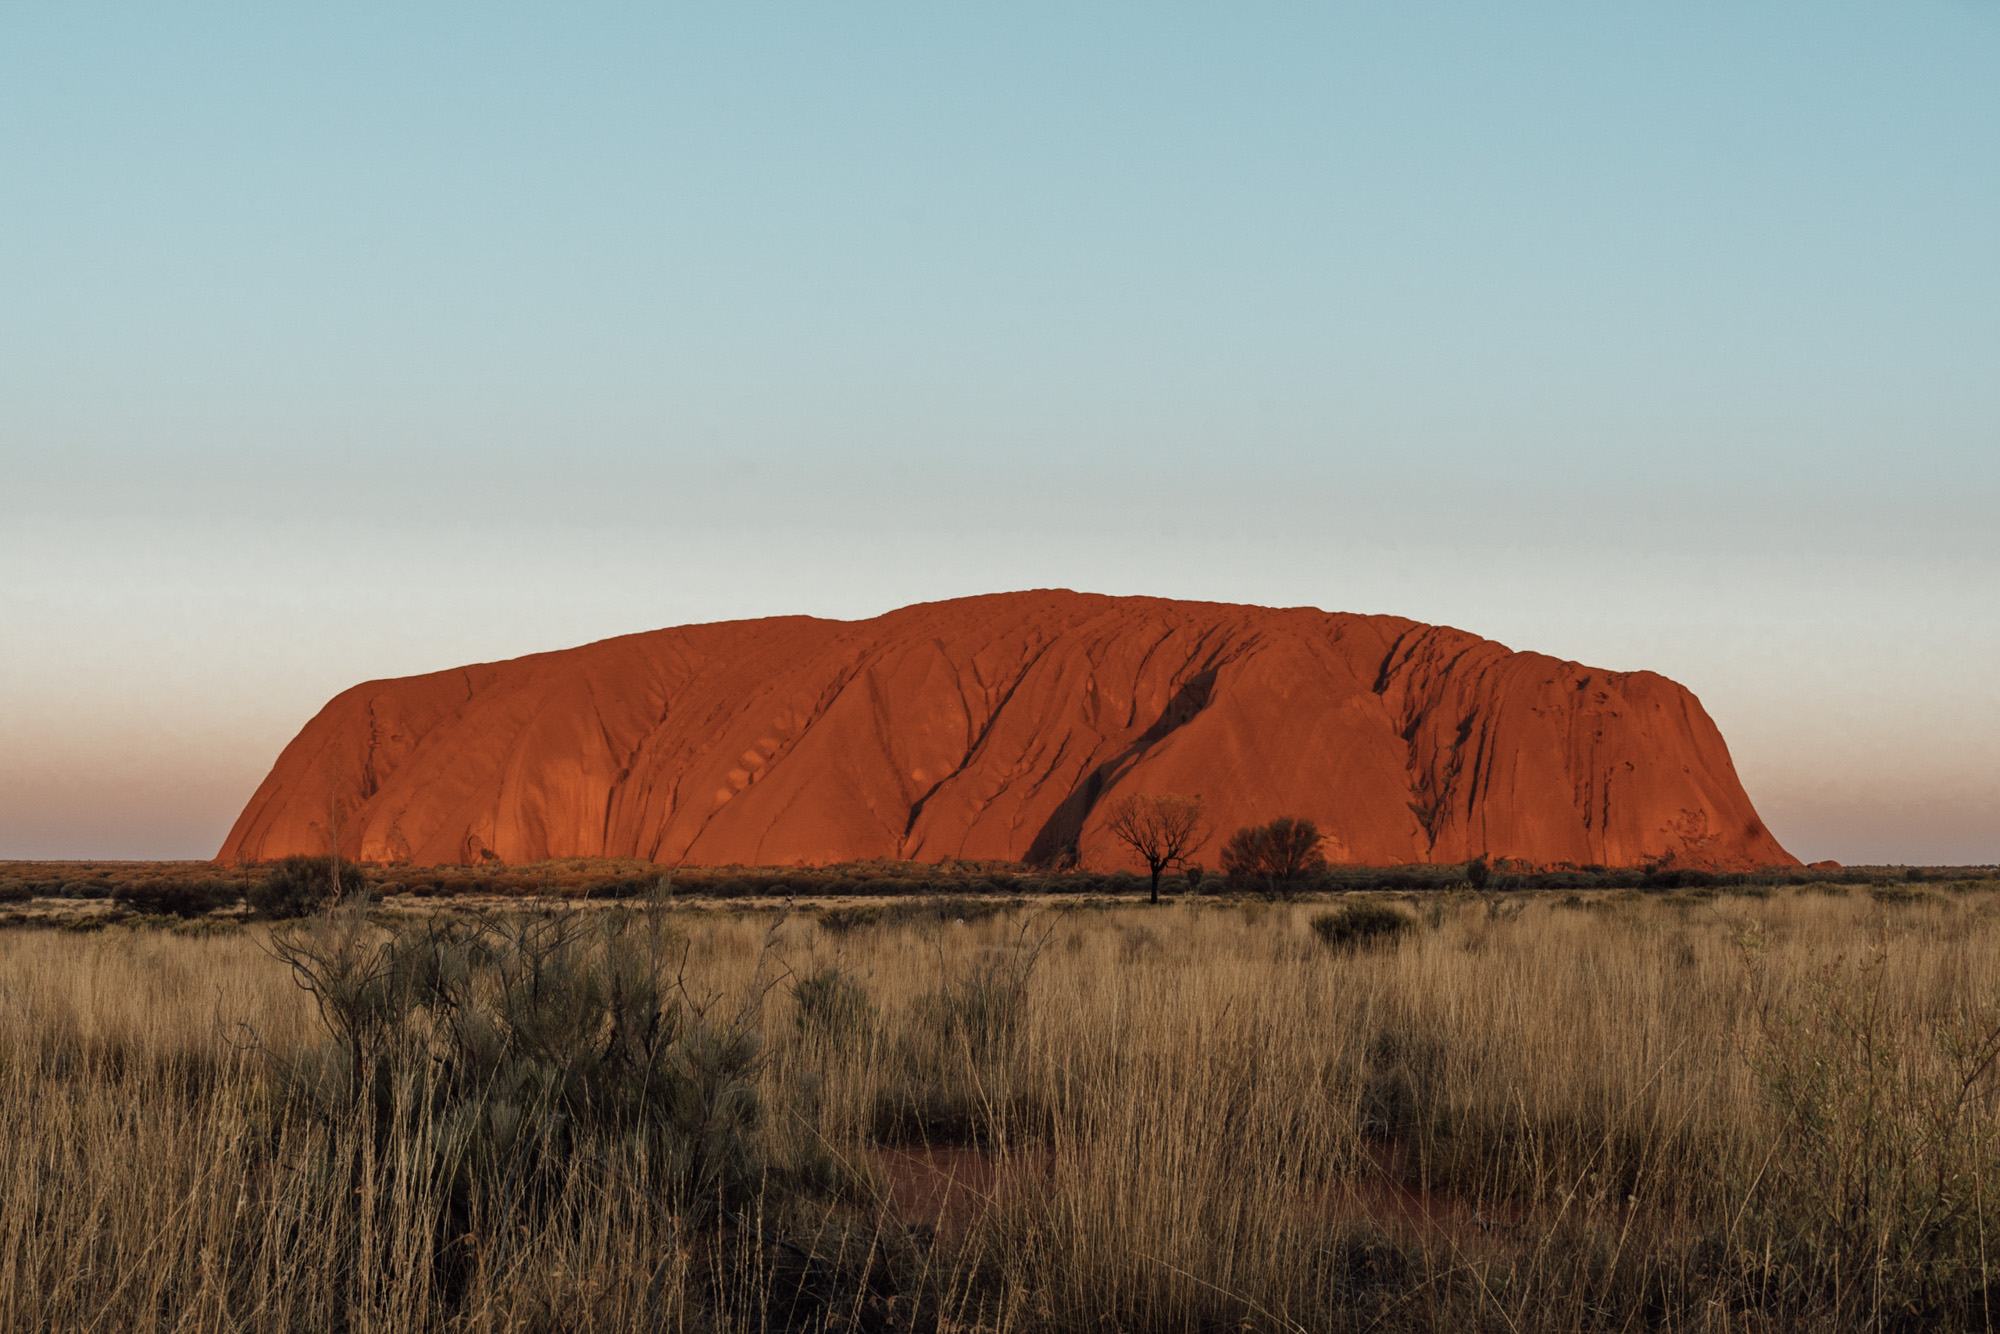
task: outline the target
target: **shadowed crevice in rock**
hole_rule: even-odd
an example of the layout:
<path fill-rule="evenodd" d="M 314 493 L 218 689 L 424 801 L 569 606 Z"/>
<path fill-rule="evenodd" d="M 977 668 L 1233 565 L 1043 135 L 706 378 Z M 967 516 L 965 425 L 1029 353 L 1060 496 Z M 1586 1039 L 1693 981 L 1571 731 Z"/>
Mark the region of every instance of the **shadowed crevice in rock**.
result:
<path fill-rule="evenodd" d="M 1150 748 L 1198 715 L 1208 702 L 1218 673 L 1211 667 L 1194 675 L 1174 696 L 1157 720 L 1123 752 L 1091 770 L 1083 782 L 1067 795 L 1031 841 L 1023 861 L 1042 867 L 1078 860 L 1080 839 L 1086 823 L 1108 785 L 1145 755 Z"/>
<path fill-rule="evenodd" d="M 952 779 L 960 776 L 980 755 L 993 728 L 1047 649 L 1047 644 L 1033 646 L 1029 658 L 1023 662 L 979 729 L 962 762 L 951 774 L 941 779 L 911 805 L 904 831 L 905 844 L 913 836 L 926 803 Z"/>

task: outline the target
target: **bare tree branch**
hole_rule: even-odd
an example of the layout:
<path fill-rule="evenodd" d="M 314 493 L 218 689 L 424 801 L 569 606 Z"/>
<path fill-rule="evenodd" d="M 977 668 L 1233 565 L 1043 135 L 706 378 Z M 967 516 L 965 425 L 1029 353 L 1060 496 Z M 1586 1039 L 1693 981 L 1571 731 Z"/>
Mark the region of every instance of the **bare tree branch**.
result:
<path fill-rule="evenodd" d="M 1168 866 L 1185 864 L 1187 858 L 1207 842 L 1212 832 L 1206 820 L 1202 798 L 1168 794 L 1133 794 L 1125 796 L 1112 808 L 1105 827 L 1117 839 L 1132 849 L 1148 866 L 1151 877 L 1151 903 L 1159 902 L 1159 882 L 1162 871 Z"/>

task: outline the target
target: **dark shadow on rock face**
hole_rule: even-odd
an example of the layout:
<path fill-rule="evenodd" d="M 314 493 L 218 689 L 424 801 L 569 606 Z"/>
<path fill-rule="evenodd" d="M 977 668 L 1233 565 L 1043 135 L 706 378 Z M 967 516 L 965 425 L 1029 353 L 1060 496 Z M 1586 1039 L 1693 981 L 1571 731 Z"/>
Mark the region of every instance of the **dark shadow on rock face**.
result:
<path fill-rule="evenodd" d="M 1077 845 L 1086 820 L 1107 787 L 1161 741 L 1199 715 L 1211 699 L 1217 671 L 1211 667 L 1190 678 L 1173 696 L 1157 720 L 1123 752 L 1093 769 L 1064 800 L 1034 837 L 1024 861 L 1041 867 L 1074 862 Z"/>

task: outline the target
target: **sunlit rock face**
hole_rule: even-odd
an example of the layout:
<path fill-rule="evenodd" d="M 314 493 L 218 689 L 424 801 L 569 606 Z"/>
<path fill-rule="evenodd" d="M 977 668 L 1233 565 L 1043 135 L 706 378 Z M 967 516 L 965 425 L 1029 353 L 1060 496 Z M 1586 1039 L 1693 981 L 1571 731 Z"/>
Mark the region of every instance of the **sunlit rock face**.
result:
<path fill-rule="evenodd" d="M 1102 827 L 1122 793 L 1200 794 L 1218 835 L 1284 815 L 1310 818 L 1325 832 L 1331 860 L 1379 865 L 1502 857 L 1540 864 L 1744 867 L 1797 864 L 1764 827 L 1736 775 L 1722 736 L 1689 690 L 1650 672 L 1605 672 L 1402 618 L 1083 594 L 1053 589 L 920 604 L 860 623 L 787 617 L 671 628 L 508 661 L 359 685 L 338 695 L 287 745 L 218 854 L 231 862 L 329 850 L 377 862 L 432 864 L 616 855 L 672 864 L 816 864 L 876 858 L 1056 861 L 1074 854 L 1088 868 L 1134 865 Z"/>

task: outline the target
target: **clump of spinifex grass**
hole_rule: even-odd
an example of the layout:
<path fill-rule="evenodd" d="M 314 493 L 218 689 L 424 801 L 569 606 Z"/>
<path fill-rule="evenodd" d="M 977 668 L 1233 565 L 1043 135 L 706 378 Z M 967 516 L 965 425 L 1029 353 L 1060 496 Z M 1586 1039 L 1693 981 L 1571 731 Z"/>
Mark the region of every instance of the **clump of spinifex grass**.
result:
<path fill-rule="evenodd" d="M 0 935 L 0 1327 L 190 1330 L 784 1329 L 1235 1330 L 1985 1329 L 1991 1201 L 2000 1169 L 2000 924 L 1977 895 L 1879 901 L 1869 896 L 1509 896 L 1426 898 L 1393 949 L 1326 949 L 1306 905 L 1190 903 L 1166 909 L 884 915 L 861 923 L 685 911 L 651 900 L 536 913 L 374 912 L 352 901 L 334 914 L 207 937 L 128 928 Z"/>

